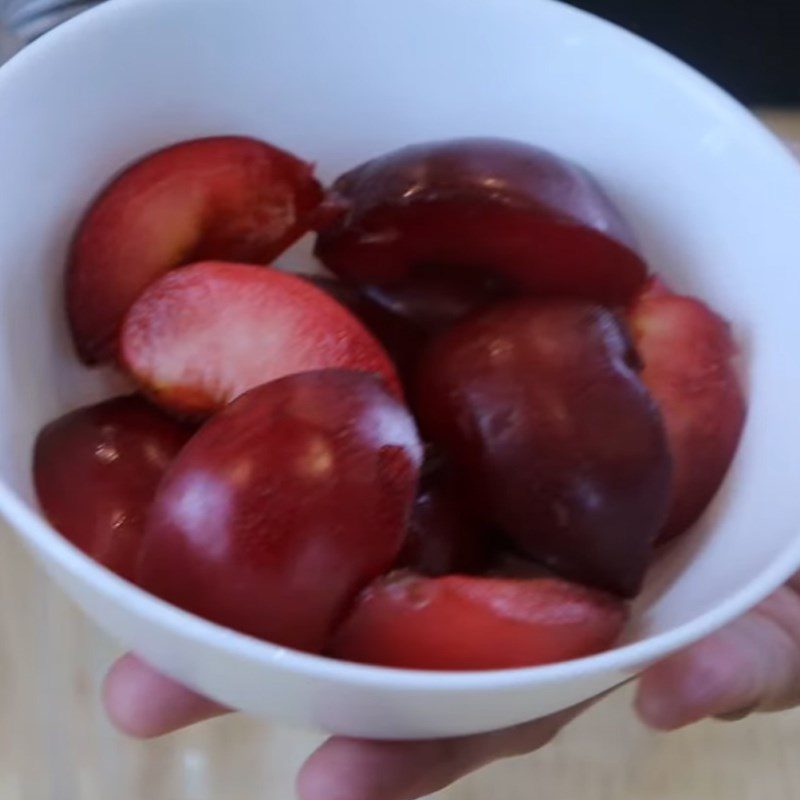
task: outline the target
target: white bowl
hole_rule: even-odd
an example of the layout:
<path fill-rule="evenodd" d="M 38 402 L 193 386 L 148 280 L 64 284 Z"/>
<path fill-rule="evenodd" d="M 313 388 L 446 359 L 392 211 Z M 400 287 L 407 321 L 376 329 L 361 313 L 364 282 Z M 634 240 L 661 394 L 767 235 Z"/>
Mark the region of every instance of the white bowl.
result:
<path fill-rule="evenodd" d="M 395 739 L 461 735 L 513 725 L 569 706 L 615 685 L 647 664 L 710 633 L 763 598 L 800 565 L 800 397 L 800 312 L 800 170 L 780 144 L 734 101 L 687 67 L 628 33 L 572 8 L 542 0 L 115 0 L 45 36 L 0 70 L 0 510 L 50 573 L 93 619 L 162 670 L 233 708 L 346 734 Z M 227 132 L 260 136 L 316 161 L 325 179 L 366 158 L 410 142 L 465 135 L 497 135 L 527 140 L 556 150 L 590 167 L 633 221 L 652 265 L 677 285 L 705 297 L 733 319 L 745 353 L 751 415 L 737 462 L 721 495 L 695 532 L 670 551 L 653 571 L 625 645 L 596 657 L 559 665 L 511 671 L 455 674 L 377 669 L 300 654 L 230 632 L 167 605 L 110 574 L 67 544 L 44 522 L 35 505 L 30 476 L 31 445 L 40 426 L 68 409 L 109 393 L 108 379 L 79 367 L 73 356 L 62 309 L 62 269 L 69 236 L 91 196 L 123 164 L 152 149 L 186 138 Z M 307 243 L 290 260 L 295 266 L 309 260 Z"/>

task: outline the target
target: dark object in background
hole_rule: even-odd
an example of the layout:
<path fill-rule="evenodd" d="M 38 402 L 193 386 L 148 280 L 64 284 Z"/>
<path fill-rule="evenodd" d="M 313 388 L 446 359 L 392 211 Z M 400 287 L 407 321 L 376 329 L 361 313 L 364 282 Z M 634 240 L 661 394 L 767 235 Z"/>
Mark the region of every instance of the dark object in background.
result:
<path fill-rule="evenodd" d="M 653 41 L 696 67 L 749 105 L 800 105 L 800 0 L 565 0 L 574 5 L 609 19 Z M 24 43 L 32 40 L 52 26 L 93 5 L 92 0 L 16 0 L 12 0 L 6 12 L 6 20 Z M 3 48 L 0 41 L 0 63 Z M 0 0 L 0 17 L 3 4 Z"/>
<path fill-rule="evenodd" d="M 572 4 L 613 21 L 660 45 L 699 69 L 749 105 L 800 105 L 800 0 L 569 0 Z"/>

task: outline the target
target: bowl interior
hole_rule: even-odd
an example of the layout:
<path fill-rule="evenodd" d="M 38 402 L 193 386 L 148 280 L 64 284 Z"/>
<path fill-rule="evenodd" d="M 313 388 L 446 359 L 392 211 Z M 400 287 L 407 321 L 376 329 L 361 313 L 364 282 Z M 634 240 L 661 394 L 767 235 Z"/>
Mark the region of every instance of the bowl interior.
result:
<path fill-rule="evenodd" d="M 260 0 L 116 0 L 38 42 L 0 72 L 0 477 L 7 492 L 35 509 L 30 473 L 31 442 L 42 425 L 66 410 L 110 393 L 114 378 L 82 369 L 74 359 L 62 309 L 62 271 L 70 234 L 91 196 L 124 164 L 150 150 L 185 138 L 226 133 L 259 136 L 317 162 L 324 180 L 366 158 L 411 142 L 465 135 L 494 135 L 521 139 L 548 147 L 589 167 L 631 219 L 652 267 L 677 286 L 706 298 L 732 320 L 742 347 L 742 365 L 750 396 L 750 417 L 740 454 L 721 495 L 692 535 L 664 554 L 652 572 L 628 637 L 632 642 L 667 633 L 716 608 L 747 586 L 756 594 L 796 557 L 800 492 L 800 417 L 797 413 L 800 365 L 790 344 L 798 338 L 799 273 L 794 262 L 800 249 L 800 174 L 778 144 L 730 99 L 682 65 L 620 30 L 548 0 L 391 0 L 297 0 L 265 3 Z M 309 242 L 303 242 L 281 261 L 292 268 L 311 265 Z M 36 547 L 48 549 L 54 540 L 38 536 Z"/>

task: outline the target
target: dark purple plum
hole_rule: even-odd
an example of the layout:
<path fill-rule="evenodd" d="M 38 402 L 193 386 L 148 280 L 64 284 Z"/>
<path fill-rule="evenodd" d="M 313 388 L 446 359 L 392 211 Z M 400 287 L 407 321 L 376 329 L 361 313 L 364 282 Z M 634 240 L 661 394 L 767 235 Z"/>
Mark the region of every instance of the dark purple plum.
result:
<path fill-rule="evenodd" d="M 660 413 L 630 362 L 630 342 L 616 316 L 600 306 L 573 300 L 522 300 L 496 306 L 459 324 L 437 339 L 423 357 L 418 380 L 417 406 L 423 433 L 446 452 L 488 517 L 523 552 L 562 575 L 629 597 L 638 591 L 651 554 L 652 545 L 665 520 L 670 492 L 671 460 Z"/>
<path fill-rule="evenodd" d="M 326 266 L 346 280 L 369 286 L 395 287 L 435 281 L 457 286 L 483 284 L 493 291 L 576 296 L 612 305 L 627 303 L 645 283 L 647 270 L 627 223 L 605 193 L 586 171 L 549 152 L 523 143 L 496 139 L 466 139 L 409 146 L 372 160 L 339 177 L 332 190 L 342 212 L 320 232 L 315 252 Z"/>

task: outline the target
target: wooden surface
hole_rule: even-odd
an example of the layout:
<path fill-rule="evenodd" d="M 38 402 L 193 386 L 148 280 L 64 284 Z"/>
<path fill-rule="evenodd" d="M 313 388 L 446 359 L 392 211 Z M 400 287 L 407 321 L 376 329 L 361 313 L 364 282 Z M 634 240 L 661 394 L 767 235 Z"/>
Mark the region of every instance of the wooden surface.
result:
<path fill-rule="evenodd" d="M 800 142 L 800 112 L 782 110 L 778 111 L 765 109 L 758 112 L 762 120 L 778 134 L 787 139 L 793 139 Z"/>
<path fill-rule="evenodd" d="M 0 800 L 292 800 L 295 769 L 320 740 L 316 735 L 275 728 L 238 717 L 217 721 L 155 743 L 143 744 L 126 741 L 109 729 L 96 702 L 100 678 L 115 649 L 91 628 L 36 571 L 9 534 L 0 532 Z M 641 728 L 630 711 L 631 689 L 618 693 L 571 726 L 553 745 L 537 755 L 496 765 L 437 796 L 437 800 L 794 800 L 800 797 L 800 711 L 755 718 L 734 724 L 708 723 L 665 737 Z M 764 117 L 785 136 L 800 139 L 800 115 L 771 114 Z"/>

